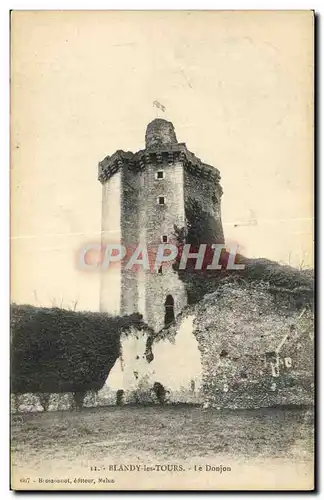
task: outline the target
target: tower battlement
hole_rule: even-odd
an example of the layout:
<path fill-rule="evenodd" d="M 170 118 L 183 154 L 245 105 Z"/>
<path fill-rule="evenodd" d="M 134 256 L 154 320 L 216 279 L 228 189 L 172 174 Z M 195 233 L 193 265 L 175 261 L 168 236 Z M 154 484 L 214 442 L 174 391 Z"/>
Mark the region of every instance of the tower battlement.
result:
<path fill-rule="evenodd" d="M 145 138 L 146 142 L 146 149 L 140 150 L 135 153 L 118 150 L 111 156 L 107 156 L 98 164 L 98 180 L 103 184 L 124 166 L 135 172 L 143 170 L 148 165 L 154 163 L 158 164 L 173 163 L 181 161 L 183 165 L 191 174 L 216 182 L 220 181 L 220 173 L 218 169 L 203 162 L 191 152 L 187 148 L 185 143 L 178 143 L 172 123 L 161 119 L 154 119 L 147 127 Z"/>

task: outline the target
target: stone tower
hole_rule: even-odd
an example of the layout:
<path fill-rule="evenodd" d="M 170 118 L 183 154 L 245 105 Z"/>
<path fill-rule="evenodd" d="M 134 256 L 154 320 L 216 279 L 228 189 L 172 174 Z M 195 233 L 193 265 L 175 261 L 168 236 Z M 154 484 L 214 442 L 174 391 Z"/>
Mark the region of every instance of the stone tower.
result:
<path fill-rule="evenodd" d="M 188 150 L 185 143 L 178 143 L 173 124 L 163 119 L 154 119 L 147 127 L 145 138 L 145 149 L 135 153 L 118 150 L 112 156 L 108 156 L 99 163 L 99 179 L 102 184 L 102 244 L 116 243 L 124 245 L 131 252 L 140 244 L 147 245 L 149 250 L 155 248 L 161 243 L 172 243 L 174 239 L 174 226 L 184 227 L 186 223 L 186 203 L 190 198 L 199 202 L 203 210 L 208 212 L 214 219 L 218 242 L 223 242 L 223 232 L 221 219 L 220 200 L 222 193 L 219 171 L 215 168 L 205 164 Z M 120 265 L 101 272 L 100 310 L 118 314 L 141 313 L 147 323 L 157 331 L 181 311 L 188 301 L 184 285 L 170 265 L 156 270 L 143 270 L 140 265 L 137 271 L 125 269 L 127 258 Z"/>

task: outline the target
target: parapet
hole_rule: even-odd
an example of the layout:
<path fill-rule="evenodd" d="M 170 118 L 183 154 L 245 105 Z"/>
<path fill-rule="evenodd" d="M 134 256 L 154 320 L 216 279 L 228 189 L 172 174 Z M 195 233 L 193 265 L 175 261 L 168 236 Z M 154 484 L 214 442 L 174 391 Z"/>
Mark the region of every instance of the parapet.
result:
<path fill-rule="evenodd" d="M 98 164 L 98 179 L 103 184 L 124 166 L 135 172 L 139 172 L 145 169 L 147 165 L 154 164 L 170 164 L 181 161 L 189 173 L 215 183 L 219 183 L 220 177 L 219 169 L 204 163 L 191 152 L 187 148 L 185 143 L 178 143 L 173 124 L 163 119 L 156 119 L 148 124 L 145 136 L 146 148 L 135 153 L 118 150 L 111 156 L 107 156 Z"/>

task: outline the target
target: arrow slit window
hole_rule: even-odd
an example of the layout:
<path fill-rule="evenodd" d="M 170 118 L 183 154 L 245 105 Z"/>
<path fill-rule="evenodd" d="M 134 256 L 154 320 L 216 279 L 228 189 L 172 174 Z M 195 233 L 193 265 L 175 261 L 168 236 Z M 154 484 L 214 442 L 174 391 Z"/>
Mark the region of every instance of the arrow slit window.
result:
<path fill-rule="evenodd" d="M 164 171 L 162 170 L 160 170 L 156 172 L 155 177 L 157 180 L 161 180 L 164 179 L 165 175 Z"/>

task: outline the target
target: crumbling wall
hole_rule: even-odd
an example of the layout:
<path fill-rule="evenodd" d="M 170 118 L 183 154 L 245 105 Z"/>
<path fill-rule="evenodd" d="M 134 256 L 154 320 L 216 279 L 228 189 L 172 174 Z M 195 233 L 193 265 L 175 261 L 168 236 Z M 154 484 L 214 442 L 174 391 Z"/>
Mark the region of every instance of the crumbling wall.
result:
<path fill-rule="evenodd" d="M 201 355 L 196 337 L 194 333 L 194 315 L 185 315 L 173 329 L 165 329 L 165 335 L 157 336 L 152 346 L 151 352 L 148 352 L 148 342 L 151 335 L 145 331 L 138 331 L 134 329 L 121 337 L 121 356 L 117 360 L 109 375 L 104 388 L 98 394 L 100 401 L 106 400 L 107 405 L 111 399 L 117 401 L 117 391 L 123 390 L 123 403 L 159 403 L 153 390 L 154 384 L 159 383 L 165 388 L 168 402 L 182 402 L 193 403 L 202 402 L 201 397 L 202 373 Z"/>
<path fill-rule="evenodd" d="M 200 403 L 209 406 L 235 408 L 249 408 L 279 405 L 300 405 L 313 403 L 314 383 L 314 320 L 311 304 L 300 307 L 291 298 L 289 291 L 271 288 L 265 283 L 250 284 L 231 281 L 222 285 L 218 291 L 208 295 L 195 306 L 188 306 L 177 319 L 174 325 L 161 331 L 155 336 L 152 348 L 153 358 L 151 362 L 143 361 L 141 380 L 146 379 L 146 387 L 153 387 L 155 382 L 161 383 L 168 392 L 168 402 Z M 145 391 L 141 394 L 140 381 L 137 385 L 139 401 L 143 400 Z"/>
<path fill-rule="evenodd" d="M 254 285 L 232 283 L 225 284 L 216 292 L 207 296 L 196 307 L 196 333 L 202 355 L 203 375 L 203 396 L 206 404 L 218 407 L 244 408 L 290 404 L 310 404 L 313 400 L 314 357 L 313 348 L 313 313 L 310 307 L 296 308 L 287 293 L 283 293 L 270 291 L 266 284 L 261 283 Z"/>
<path fill-rule="evenodd" d="M 223 283 L 216 292 L 208 295 L 194 306 L 187 306 L 170 327 L 155 333 L 146 328 L 134 326 L 122 332 L 120 339 L 120 354 L 111 370 L 104 386 L 98 393 L 88 393 L 84 405 L 89 406 L 112 404 L 161 404 L 154 389 L 155 384 L 160 384 L 165 392 L 165 403 L 197 403 L 218 408 L 250 408 L 280 405 L 304 405 L 313 403 L 314 383 L 314 317 L 311 303 L 301 303 L 291 299 L 289 291 L 271 288 L 265 283 L 250 284 L 232 281 Z M 49 410 L 66 409 L 71 406 L 70 396 L 53 394 L 49 403 Z M 23 411 L 40 410 L 36 395 L 24 395 L 19 410 Z M 13 400 L 13 409 L 18 408 Z"/>

